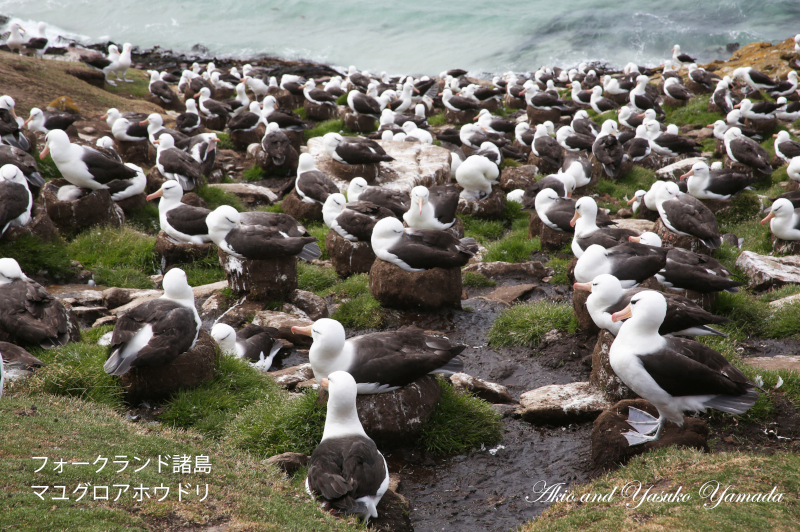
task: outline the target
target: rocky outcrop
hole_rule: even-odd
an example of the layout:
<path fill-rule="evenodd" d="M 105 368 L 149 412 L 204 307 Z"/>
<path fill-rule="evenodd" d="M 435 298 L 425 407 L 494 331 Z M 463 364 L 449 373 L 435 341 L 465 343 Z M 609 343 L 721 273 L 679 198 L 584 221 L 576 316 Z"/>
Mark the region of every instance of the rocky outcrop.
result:
<path fill-rule="evenodd" d="M 175 392 L 182 389 L 191 389 L 211 380 L 215 374 L 216 356 L 216 342 L 206 331 L 201 329 L 195 348 L 181 354 L 170 362 L 159 366 L 147 367 L 134 367 L 120 377 L 120 383 L 130 404 L 137 404 L 142 400 L 160 400 L 168 397 Z"/>
<path fill-rule="evenodd" d="M 1 242 L 12 242 L 24 235 L 31 235 L 46 241 L 52 241 L 58 237 L 59 230 L 48 215 L 46 210 L 40 203 L 33 203 L 30 222 L 26 225 L 22 227 L 8 227 L 5 232 L 0 238 Z"/>
<path fill-rule="evenodd" d="M 460 268 L 435 268 L 419 272 L 408 272 L 393 264 L 376 258 L 369 274 L 369 284 L 371 295 L 380 302 L 382 306 L 390 308 L 416 310 L 433 310 L 445 307 L 461 308 L 462 280 Z"/>
<path fill-rule="evenodd" d="M 539 173 L 537 167 L 533 165 L 524 165 L 516 167 L 511 166 L 504 168 L 501 172 L 499 182 L 499 186 L 503 191 L 508 192 L 517 189 L 525 190 L 536 182 L 536 177 Z"/>
<path fill-rule="evenodd" d="M 323 149 L 321 137 L 309 139 L 307 146 L 309 153 L 314 157 L 317 168 L 327 174 L 342 190 L 346 190 L 350 178 L 359 176 L 389 189 L 409 192 L 416 185 L 430 186 L 446 184 L 450 179 L 450 153 L 447 149 L 432 145 L 414 142 L 377 141 L 395 161 L 380 163 L 377 176 L 359 174 L 359 167 L 351 167 L 352 172 L 342 175 L 342 165 L 333 160 Z"/>
<path fill-rule="evenodd" d="M 309 362 L 301 365 L 287 368 L 273 372 L 269 372 L 266 374 L 277 382 L 281 386 L 293 391 L 299 383 L 307 381 L 314 378 L 313 371 Z"/>
<path fill-rule="evenodd" d="M 595 418 L 610 405 L 599 389 L 590 382 L 575 382 L 570 384 L 560 385 L 549 385 L 523 393 L 520 397 L 520 406 L 517 411 L 523 420 L 538 425 L 561 425 Z"/>
<path fill-rule="evenodd" d="M 592 370 L 590 376 L 590 381 L 597 386 L 608 400 L 613 402 L 625 399 L 631 399 L 639 397 L 630 390 L 615 373 L 610 365 L 609 358 L 609 350 L 615 338 L 608 330 L 601 330 L 598 336 L 596 344 L 592 354 Z"/>
<path fill-rule="evenodd" d="M 748 286 L 751 290 L 760 291 L 773 287 L 778 287 L 787 284 L 800 284 L 800 256 L 776 257 L 761 255 L 748 251 L 743 251 L 736 262 L 736 266 L 742 269 L 748 278 Z"/>
<path fill-rule="evenodd" d="M 278 196 L 269 188 L 252 184 L 238 183 L 227 183 L 225 184 L 209 184 L 208 187 L 219 189 L 225 192 L 231 193 L 237 196 L 248 208 L 252 208 L 260 206 L 267 206 L 271 205 L 279 200 Z"/>
<path fill-rule="evenodd" d="M 376 257 L 372 250 L 370 242 L 364 242 L 360 241 L 354 242 L 347 240 L 331 229 L 326 236 L 325 241 L 325 248 L 330 258 L 330 260 L 337 274 L 342 277 L 347 277 L 353 274 L 360 273 L 369 273 Z"/>
<path fill-rule="evenodd" d="M 182 243 L 174 241 L 162 231 L 158 233 L 154 249 L 154 253 L 163 273 L 174 267 L 184 264 L 189 264 L 202 259 L 214 253 L 216 247 L 213 243 L 200 245 L 188 243 Z"/>
<path fill-rule="evenodd" d="M 311 325 L 313 321 L 307 318 L 301 317 L 297 315 L 276 311 L 263 310 L 255 313 L 252 323 L 263 326 L 276 328 L 279 332 L 278 337 L 286 340 L 297 346 L 310 346 L 313 340 L 308 336 L 291 333 L 291 327 L 303 327 Z"/>
<path fill-rule="evenodd" d="M 247 294 L 249 299 L 259 301 L 286 301 L 297 286 L 297 260 L 296 256 L 278 257 L 267 260 L 257 260 L 239 259 L 219 249 L 218 254 L 221 268 L 225 271 L 229 287 L 234 293 L 242 295 Z"/>
<path fill-rule="evenodd" d="M 495 262 L 481 262 L 468 265 L 461 271 L 478 273 L 495 280 L 513 278 L 531 280 L 532 278 L 541 279 L 553 274 L 552 268 L 545 268 L 540 261 L 533 261 L 518 263 L 512 263 L 497 261 Z"/>
<path fill-rule="evenodd" d="M 327 305 L 323 298 L 311 292 L 303 290 L 294 290 L 291 294 L 289 300 L 291 304 L 302 312 L 312 320 L 315 321 L 329 316 Z"/>
<path fill-rule="evenodd" d="M 472 376 L 465 373 L 456 373 L 451 376 L 450 380 L 454 387 L 464 391 L 475 395 L 481 399 L 491 403 L 509 403 L 513 402 L 510 393 L 506 387 L 498 384 L 486 381 L 477 377 Z"/>
<path fill-rule="evenodd" d="M 658 441 L 630 446 L 622 433 L 634 430 L 627 422 L 629 407 L 635 407 L 658 418 L 658 412 L 650 403 L 642 399 L 620 401 L 604 412 L 595 420 L 591 436 L 592 452 L 592 459 L 596 467 L 605 470 L 610 470 L 626 463 L 633 457 L 653 450 L 671 446 L 687 447 L 710 452 L 707 441 L 709 430 L 705 421 L 697 418 L 684 417 L 684 424 L 680 427 L 670 422 L 665 425 Z"/>

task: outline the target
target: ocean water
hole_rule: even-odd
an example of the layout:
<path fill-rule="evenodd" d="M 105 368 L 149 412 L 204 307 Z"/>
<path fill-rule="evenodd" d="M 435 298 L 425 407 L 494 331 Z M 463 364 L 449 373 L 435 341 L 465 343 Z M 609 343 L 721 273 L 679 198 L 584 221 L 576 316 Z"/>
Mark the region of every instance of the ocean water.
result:
<path fill-rule="evenodd" d="M 184 52 L 199 42 L 217 56 L 250 57 L 259 54 L 318 61 L 340 66 L 353 65 L 376 72 L 432 74 L 451 68 L 464 68 L 474 74 L 532 70 L 544 65 L 573 66 L 584 60 L 595 60 L 621 66 L 630 61 L 650 65 L 661 64 L 675 43 L 702 62 L 729 57 L 726 44 L 782 40 L 800 32 L 800 0 L 673 0 L 659 3 L 628 0 L 537 0 L 498 2 L 483 0 L 403 0 L 394 2 L 355 0 L 166 0 L 146 2 L 135 0 L 111 2 L 107 0 L 0 0 L 0 14 L 20 19 L 26 29 L 35 31 L 35 20 L 51 24 L 48 35 L 66 34 L 90 43 L 108 39 L 148 47 L 156 45 Z"/>

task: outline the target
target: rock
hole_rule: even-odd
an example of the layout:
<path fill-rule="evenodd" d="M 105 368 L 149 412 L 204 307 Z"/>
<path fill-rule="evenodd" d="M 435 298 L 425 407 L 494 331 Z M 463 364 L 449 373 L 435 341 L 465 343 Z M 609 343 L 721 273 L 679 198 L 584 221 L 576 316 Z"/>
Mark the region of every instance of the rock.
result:
<path fill-rule="evenodd" d="M 294 188 L 285 196 L 282 202 L 283 211 L 293 217 L 297 220 L 303 222 L 323 222 L 322 211 L 322 205 L 318 203 L 309 203 L 302 201 Z"/>
<path fill-rule="evenodd" d="M 128 301 L 117 306 L 113 304 L 112 300 L 107 300 L 105 291 L 103 292 L 106 303 L 106 307 L 109 308 L 114 315 L 119 315 L 126 312 L 132 308 L 146 301 L 160 297 L 164 294 L 162 290 L 149 289 L 118 289 L 127 291 Z M 124 296 L 115 296 L 119 298 L 115 301 L 121 301 Z"/>
<path fill-rule="evenodd" d="M 142 193 L 115 202 L 122 210 L 125 215 L 129 215 L 142 209 L 147 204 L 146 195 Z"/>
<path fill-rule="evenodd" d="M 26 226 L 22 227 L 9 227 L 0 238 L 1 242 L 11 242 L 15 241 L 24 235 L 31 235 L 46 241 L 53 241 L 57 239 L 59 233 L 58 229 L 48 215 L 46 210 L 40 203 L 34 203 L 31 212 L 32 218 Z"/>
<path fill-rule="evenodd" d="M 290 452 L 286 452 L 281 454 L 272 456 L 267 459 L 267 463 L 280 469 L 290 476 L 300 469 L 308 465 L 310 456 L 302 453 Z"/>
<path fill-rule="evenodd" d="M 104 306 L 73 306 L 72 310 L 78 320 L 79 325 L 83 329 L 90 329 L 97 320 L 103 317 L 110 316 L 108 309 Z"/>
<path fill-rule="evenodd" d="M 524 166 L 514 167 L 510 166 L 503 169 L 500 176 L 499 183 L 499 187 L 506 192 L 510 192 L 516 189 L 520 189 L 524 190 L 533 185 L 536 181 L 536 177 L 538 174 L 538 167 L 531 165 L 522 165 Z"/>
<path fill-rule="evenodd" d="M 591 292 L 583 290 L 574 290 L 572 298 L 572 302 L 579 329 L 588 333 L 593 334 L 600 331 L 599 327 L 594 322 L 586 306 L 586 301 L 591 293 Z"/>
<path fill-rule="evenodd" d="M 445 307 L 461 308 L 462 280 L 460 268 L 435 268 L 419 272 L 408 272 L 393 264 L 376 258 L 369 273 L 369 285 L 371 294 L 385 307 L 399 309 L 422 310 L 433 310 Z"/>
<path fill-rule="evenodd" d="M 262 310 L 255 313 L 253 321 L 254 324 L 278 329 L 279 333 L 278 337 L 287 340 L 295 345 L 302 346 L 311 346 L 312 340 L 309 336 L 295 334 L 291 332 L 291 327 L 303 327 L 311 325 L 313 322 L 309 319 L 286 313 L 277 311 Z"/>
<path fill-rule="evenodd" d="M 326 236 L 325 241 L 325 248 L 330 258 L 331 263 L 339 276 L 344 277 L 359 273 L 369 273 L 376 257 L 372 250 L 370 242 L 352 242 L 342 237 L 331 228 Z"/>
<path fill-rule="evenodd" d="M 391 488 L 391 483 L 390 488 L 384 494 L 377 506 L 378 517 L 370 520 L 369 525 L 370 529 L 387 532 L 414 532 L 414 528 L 410 519 L 411 505 L 404 497 Z"/>
<path fill-rule="evenodd" d="M 247 294 L 249 300 L 264 301 L 286 301 L 297 286 L 297 256 L 278 257 L 266 260 L 257 260 L 239 259 L 226 253 L 220 249 L 218 253 L 220 265 L 225 272 L 229 286 L 235 294 L 243 295 Z"/>
<path fill-rule="evenodd" d="M 160 265 L 161 271 L 166 272 L 173 267 L 192 263 L 214 254 L 216 247 L 213 243 L 200 245 L 188 243 L 180 243 L 167 236 L 163 231 L 159 231 L 154 248 L 154 253 Z"/>
<path fill-rule="evenodd" d="M 634 456 L 672 445 L 697 449 L 706 452 L 710 452 L 707 441 L 709 430 L 705 421 L 697 418 L 684 417 L 684 425 L 679 427 L 669 421 L 664 427 L 659 440 L 631 447 L 622 433 L 633 430 L 627 422 L 628 408 L 632 406 L 658 417 L 657 409 L 643 399 L 620 401 L 604 412 L 595 420 L 591 436 L 593 462 L 598 468 L 609 470 L 626 463 Z"/>
<path fill-rule="evenodd" d="M 474 122 L 475 117 L 477 117 L 480 110 L 454 111 L 444 106 L 444 116 L 447 123 L 459 125 L 469 124 Z"/>
<path fill-rule="evenodd" d="M 137 404 L 142 400 L 159 400 L 166 399 L 175 392 L 182 389 L 191 389 L 211 380 L 214 376 L 216 363 L 216 342 L 206 331 L 201 329 L 196 344 L 193 349 L 182 354 L 166 364 L 150 367 L 134 367 L 120 377 L 120 383 L 130 404 Z"/>
<path fill-rule="evenodd" d="M 478 218 L 491 219 L 496 219 L 501 217 L 506 203 L 506 193 L 500 188 L 494 185 L 491 194 L 485 199 L 478 201 L 468 201 L 461 197 L 459 199 L 457 211 L 460 214 L 467 214 Z"/>
<path fill-rule="evenodd" d="M 772 134 L 778 126 L 779 122 L 777 118 L 770 119 L 766 120 L 752 120 L 745 118 L 745 125 L 762 133 L 767 134 Z"/>
<path fill-rule="evenodd" d="M 491 403 L 509 403 L 513 402 L 510 393 L 506 387 L 498 384 L 486 381 L 477 377 L 472 376 L 465 373 L 456 373 L 449 378 L 455 388 L 474 394 L 481 399 Z"/>
<path fill-rule="evenodd" d="M 132 142 L 115 140 L 119 155 L 124 161 L 132 163 L 139 166 L 151 166 L 155 164 L 157 151 L 156 148 L 151 145 L 149 140 L 144 140 Z"/>
<path fill-rule="evenodd" d="M 237 183 L 227 183 L 225 184 L 209 184 L 208 187 L 216 188 L 234 194 L 241 199 L 248 208 L 271 205 L 279 200 L 278 196 L 269 188 L 251 184 Z"/>
<path fill-rule="evenodd" d="M 343 117 L 345 127 L 353 131 L 364 134 L 378 130 L 378 123 L 376 119 L 370 116 L 361 114 L 357 114 L 350 112 L 346 112 Z"/>
<path fill-rule="evenodd" d="M 294 290 L 290 296 L 290 302 L 305 313 L 310 319 L 315 321 L 329 316 L 327 305 L 324 299 L 312 292 L 301 290 Z"/>
<path fill-rule="evenodd" d="M 777 355 L 769 357 L 760 357 L 742 358 L 743 362 L 754 368 L 773 371 L 787 370 L 800 373 L 800 356 L 796 355 Z"/>
<path fill-rule="evenodd" d="M 264 136 L 267 128 L 262 124 L 259 124 L 256 128 L 248 131 L 240 130 L 235 130 L 230 132 L 230 139 L 236 150 L 245 151 L 250 144 L 256 143 L 260 143 Z"/>
<path fill-rule="evenodd" d="M 548 251 L 555 252 L 561 250 L 565 245 L 569 245 L 572 241 L 574 234 L 560 231 L 553 230 L 548 226 L 542 223 L 541 228 L 540 237 L 542 249 Z"/>
<path fill-rule="evenodd" d="M 654 228 L 654 224 L 652 221 L 643 219 L 615 219 L 616 224 L 616 228 L 628 229 L 636 231 L 640 233 L 647 232 L 653 232 Z"/>
<path fill-rule="evenodd" d="M 550 121 L 556 124 L 560 121 L 561 113 L 558 109 L 546 110 L 538 110 L 528 105 L 526 108 L 528 122 L 532 127 L 547 121 Z"/>
<path fill-rule="evenodd" d="M 117 287 L 113 287 L 103 291 L 102 295 L 106 308 L 112 309 L 129 303 L 132 299 L 132 297 L 129 290 L 127 289 Z"/>
<path fill-rule="evenodd" d="M 633 399 L 639 397 L 627 387 L 617 376 L 611 367 L 609 361 L 609 350 L 615 338 L 609 331 L 604 329 L 600 331 L 592 356 L 592 370 L 590 376 L 590 380 L 601 392 L 609 401 L 613 402 L 625 399 Z"/>
<path fill-rule="evenodd" d="M 654 224 L 653 232 L 662 239 L 663 247 L 676 247 L 689 250 L 695 253 L 711 256 L 713 251 L 697 238 L 686 235 L 680 235 L 671 231 L 665 226 L 660 218 Z"/>
<path fill-rule="evenodd" d="M 776 254 L 783 255 L 800 255 L 800 241 L 788 241 L 779 239 L 773 235 L 772 238 L 773 246 L 773 250 Z"/>
<path fill-rule="evenodd" d="M 778 299 L 769 303 L 770 307 L 774 309 L 780 308 L 785 305 L 800 301 L 800 294 L 795 294 L 793 295 Z"/>
<path fill-rule="evenodd" d="M 483 299 L 502 303 L 506 305 L 509 305 L 535 289 L 540 288 L 535 284 L 520 284 L 518 285 L 512 285 L 502 286 L 496 289 L 489 294 L 481 297 Z"/>
<path fill-rule="evenodd" d="M 465 267 L 462 271 L 479 273 L 491 279 L 518 278 L 528 280 L 533 278 L 540 279 L 553 274 L 553 270 L 549 268 L 545 268 L 540 261 L 532 261 L 520 263 L 511 263 L 498 261 L 496 262 L 483 262 L 471 264 Z"/>
<path fill-rule="evenodd" d="M 776 257 L 761 255 L 748 251 L 743 251 L 736 262 L 736 266 L 742 269 L 748 277 L 748 288 L 755 291 L 761 291 L 773 287 L 778 287 L 787 284 L 800 284 L 800 256 Z"/>
<path fill-rule="evenodd" d="M 350 180 L 354 177 L 363 177 L 367 180 L 386 188 L 408 193 L 416 185 L 430 186 L 447 184 L 450 180 L 450 152 L 446 149 L 438 146 L 414 142 L 377 141 L 394 160 L 376 165 L 350 166 L 337 163 L 323 150 L 321 137 L 309 139 L 307 144 L 308 152 L 314 157 L 317 168 L 329 176 L 341 190 L 346 190 Z M 372 173 L 360 173 L 367 170 Z"/>
<path fill-rule="evenodd" d="M 543 223 L 534 210 L 529 213 L 529 222 L 528 235 L 529 239 L 538 238 L 541 236 L 541 232 Z"/>
<path fill-rule="evenodd" d="M 111 325 L 111 326 L 115 325 L 118 319 L 117 315 L 107 315 L 109 316 L 104 316 L 95 321 L 91 326 L 92 329 L 100 327 L 107 325 Z"/>
<path fill-rule="evenodd" d="M 358 416 L 367 435 L 374 440 L 380 449 L 390 449 L 413 445 L 426 422 L 435 409 L 441 397 L 441 389 L 436 377 L 432 375 L 427 375 L 396 391 L 378 394 L 358 395 L 356 401 Z M 320 399 L 323 404 L 327 403 L 328 392 L 321 387 L 319 391 Z"/>
<path fill-rule="evenodd" d="M 678 181 L 682 175 L 689 171 L 696 162 L 706 162 L 706 159 L 702 157 L 693 157 L 691 158 L 682 159 L 669 165 L 656 170 L 657 177 L 661 180 L 673 180 Z"/>
<path fill-rule="evenodd" d="M 107 225 L 113 227 L 121 227 L 124 223 L 124 213 L 113 201 L 107 189 L 95 190 L 74 201 L 62 201 L 57 198 L 57 193 L 60 188 L 70 184 L 66 179 L 55 179 L 45 184 L 41 191 L 40 199 L 49 217 L 53 223 L 63 234 L 74 234 L 86 228 L 97 225 Z"/>
<path fill-rule="evenodd" d="M 524 393 L 520 396 L 520 405 L 518 412 L 524 420 L 537 425 L 560 425 L 593 419 L 610 406 L 600 390 L 590 382 L 574 382 L 569 384 L 544 386 Z"/>
<path fill-rule="evenodd" d="M 299 365 L 272 372 L 267 372 L 266 375 L 272 378 L 280 385 L 292 391 L 299 383 L 314 379 L 313 371 L 310 363 L 306 363 Z"/>

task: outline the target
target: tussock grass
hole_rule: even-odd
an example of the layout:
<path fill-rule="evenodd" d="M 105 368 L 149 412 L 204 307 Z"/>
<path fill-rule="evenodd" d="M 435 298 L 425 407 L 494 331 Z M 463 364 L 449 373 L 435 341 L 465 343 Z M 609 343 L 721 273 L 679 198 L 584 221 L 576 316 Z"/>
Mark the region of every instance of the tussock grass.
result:
<path fill-rule="evenodd" d="M 102 285 L 130 288 L 152 288 L 152 282 L 148 276 L 156 273 L 157 266 L 154 255 L 155 237 L 138 232 L 129 227 L 116 228 L 101 227 L 90 229 L 78 235 L 67 247 L 69 255 L 94 273 L 95 281 Z"/>
<path fill-rule="evenodd" d="M 327 293 L 343 300 L 330 317 L 341 322 L 345 328 L 366 329 L 379 328 L 383 325 L 385 318 L 381 305 L 371 294 L 369 290 L 369 278 L 367 274 L 355 274 L 329 289 Z"/>
<path fill-rule="evenodd" d="M 283 202 L 279 201 L 269 206 L 259 207 L 257 210 L 259 211 L 277 213 L 285 213 L 282 207 L 282 203 Z"/>
<path fill-rule="evenodd" d="M 318 391 L 310 390 L 299 396 L 291 395 L 284 391 L 280 390 L 259 401 L 244 408 L 230 425 L 225 441 L 227 445 L 248 451 L 261 459 L 286 452 L 296 452 L 310 454 L 321 440 L 326 414 L 326 406 L 318 403 Z"/>
<path fill-rule="evenodd" d="M 103 366 L 109 356 L 108 347 L 97 345 L 97 340 L 104 334 L 113 329 L 110 325 L 84 332 L 81 341 L 52 349 L 30 348 L 31 353 L 38 357 L 47 365 L 37 370 L 30 377 L 15 381 L 8 387 L 11 393 L 31 397 L 44 394 L 50 394 L 76 397 L 113 408 L 118 409 L 122 407 L 123 399 L 122 390 L 116 378 L 105 373 Z"/>
<path fill-rule="evenodd" d="M 484 244 L 491 240 L 499 239 L 503 234 L 505 230 L 503 221 L 499 220 L 489 220 L 477 218 L 469 215 L 460 215 L 459 217 L 464 225 L 466 237 L 471 237 L 482 244 Z"/>
<path fill-rule="evenodd" d="M 303 119 L 307 119 L 306 109 L 302 106 L 293 110 L 293 112 L 299 116 Z"/>
<path fill-rule="evenodd" d="M 315 137 L 319 137 L 331 132 L 339 133 L 343 135 L 352 135 L 352 132 L 345 131 L 344 123 L 342 119 L 332 119 L 320 122 L 314 128 L 310 129 L 304 130 L 304 137 L 306 141 Z"/>
<path fill-rule="evenodd" d="M 504 158 L 501 163 L 500 169 L 503 170 L 502 169 L 510 167 L 518 167 L 522 165 L 523 164 L 514 159 L 508 158 Z"/>
<path fill-rule="evenodd" d="M 43 178 L 47 181 L 63 177 L 55 164 L 50 153 L 42 160 L 38 155 L 35 157 L 39 171 Z"/>
<path fill-rule="evenodd" d="M 298 289 L 309 291 L 316 293 L 323 293 L 339 282 L 339 278 L 333 269 L 309 264 L 303 261 L 298 261 Z"/>
<path fill-rule="evenodd" d="M 541 250 L 541 244 L 539 238 L 529 239 L 528 234 L 527 225 L 524 229 L 518 229 L 511 232 L 501 240 L 486 244 L 487 251 L 484 255 L 483 260 L 485 262 L 501 261 L 508 262 L 525 262 L 529 260 L 533 251 Z"/>
<path fill-rule="evenodd" d="M 553 269 L 554 273 L 550 282 L 553 284 L 561 284 L 565 285 L 570 283 L 567 273 L 568 265 L 569 267 L 570 260 L 553 257 L 544 265 Z"/>
<path fill-rule="evenodd" d="M 492 445 L 500 441 L 504 431 L 500 416 L 489 403 L 456 389 L 447 381 L 440 378 L 439 382 L 442 390 L 442 397 L 436 409 L 422 430 L 419 439 L 418 445 L 430 452 L 437 454 L 459 454 L 482 445 Z"/>
<path fill-rule="evenodd" d="M 759 296 L 759 300 L 770 302 L 800 293 L 800 286 L 796 285 L 785 285 L 785 286 L 765 292 Z"/>
<path fill-rule="evenodd" d="M 768 322 L 767 327 L 767 336 L 773 338 L 797 337 L 800 333 L 800 302 L 795 301 L 791 303 L 786 304 L 775 310 Z"/>
<path fill-rule="evenodd" d="M 199 286 L 225 280 L 226 278 L 225 272 L 220 267 L 217 253 L 214 252 L 200 260 L 189 263 L 180 265 L 180 268 L 186 273 L 188 282 L 190 286 Z"/>
<path fill-rule="evenodd" d="M 126 215 L 126 222 L 133 227 L 149 234 L 157 234 L 160 230 L 160 225 L 158 208 L 154 203 L 147 202 L 142 208 L 134 211 L 129 215 Z"/>
<path fill-rule="evenodd" d="M 177 392 L 165 405 L 166 409 L 159 417 L 159 421 L 171 427 L 184 428 L 193 428 L 208 436 L 219 438 L 226 434 L 229 424 L 244 407 L 273 395 L 279 395 L 280 389 L 275 381 L 252 367 L 250 363 L 232 356 L 219 354 L 218 359 L 218 367 L 213 380 L 193 389 Z"/>
<path fill-rule="evenodd" d="M 666 116 L 664 123 L 668 124 L 672 123 L 680 127 L 689 124 L 701 124 L 704 126 L 712 124 L 717 120 L 725 120 L 725 115 L 718 113 L 714 113 L 708 112 L 707 107 L 711 95 L 706 94 L 704 95 L 698 95 L 691 99 L 685 106 L 672 108 L 667 106 L 662 106 Z"/>
<path fill-rule="evenodd" d="M 633 166 L 631 171 L 621 176 L 616 180 L 600 179 L 597 186 L 597 192 L 600 194 L 607 194 L 613 197 L 620 199 L 626 196 L 630 199 L 638 189 L 649 190 L 650 186 L 656 181 L 655 171 L 639 166 Z"/>
<path fill-rule="evenodd" d="M 462 279 L 462 285 L 465 287 L 479 288 L 482 287 L 493 287 L 497 285 L 497 282 L 479 273 L 473 272 L 464 272 Z"/>
<path fill-rule="evenodd" d="M 766 323 L 770 313 L 769 305 L 765 302 L 752 297 L 747 291 L 741 290 L 735 293 L 719 292 L 712 306 L 713 313 L 731 319 L 735 326 L 745 333 L 750 335 L 761 336 L 766 332 Z"/>
<path fill-rule="evenodd" d="M 325 238 L 330 229 L 323 222 L 313 222 L 304 224 L 309 234 L 317 238 L 317 243 L 322 253 L 319 260 L 328 260 L 329 256 L 325 247 Z"/>
<path fill-rule="evenodd" d="M 247 169 L 242 173 L 242 177 L 245 181 L 250 182 L 254 182 L 259 181 L 265 178 L 266 176 L 263 170 L 260 166 L 254 164 L 254 165 Z"/>
<path fill-rule="evenodd" d="M 205 201 L 209 209 L 213 210 L 222 205 L 229 205 L 241 212 L 246 210 L 240 199 L 234 194 L 215 187 L 205 185 L 194 189 L 194 192 Z"/>
<path fill-rule="evenodd" d="M 428 117 L 427 121 L 430 126 L 441 126 L 447 124 L 446 119 L 444 113 L 440 111 L 433 115 Z"/>
<path fill-rule="evenodd" d="M 231 140 L 229 133 L 216 133 L 219 140 L 217 144 L 218 149 L 233 150 L 235 149 L 235 146 Z"/>
<path fill-rule="evenodd" d="M 32 275 L 43 275 L 48 278 L 59 280 L 65 280 L 70 278 L 75 272 L 63 241 L 57 240 L 53 242 L 45 241 L 34 235 L 23 235 L 15 241 L 8 241 L 0 243 L 0 257 L 16 259 L 25 274 Z"/>
<path fill-rule="evenodd" d="M 717 217 L 718 224 L 721 226 L 733 225 L 742 223 L 751 224 L 758 219 L 759 214 L 761 210 L 761 205 L 757 195 L 753 192 L 745 191 L 731 198 L 731 207 L 718 214 Z"/>
<path fill-rule="evenodd" d="M 554 303 L 547 301 L 538 301 L 533 303 L 516 305 L 504 311 L 496 320 L 489 331 L 488 338 L 489 344 L 493 346 L 527 346 L 532 347 L 538 344 L 543 336 L 551 330 L 555 329 L 561 332 L 572 334 L 577 330 L 577 323 L 572 306 L 565 303 Z"/>
<path fill-rule="evenodd" d="M 348 105 L 347 101 L 348 93 L 344 93 L 346 94 L 343 94 L 337 98 L 336 103 L 338 105 Z"/>

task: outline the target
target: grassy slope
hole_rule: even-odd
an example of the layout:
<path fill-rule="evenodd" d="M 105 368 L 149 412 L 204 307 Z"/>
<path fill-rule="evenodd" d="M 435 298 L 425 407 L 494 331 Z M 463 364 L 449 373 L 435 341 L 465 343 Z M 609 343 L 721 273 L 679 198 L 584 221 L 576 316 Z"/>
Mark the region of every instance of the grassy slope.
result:
<path fill-rule="evenodd" d="M 43 395 L 33 398 L 4 398 L 0 403 L 0 423 L 3 427 L 0 449 L 5 471 L 0 478 L 0 529 L 34 531 L 73 530 L 92 531 L 172 529 L 176 525 L 206 527 L 211 523 L 227 523 L 234 530 L 271 530 L 294 531 L 319 530 L 358 530 L 358 525 L 325 515 L 298 489 L 289 484 L 277 470 L 250 456 L 201 437 L 196 433 L 170 429 L 158 424 L 135 425 L 124 421 L 111 409 L 75 398 Z M 88 482 L 95 486 L 109 486 L 112 500 L 116 495 L 112 484 L 129 484 L 132 488 L 115 502 L 91 501 L 91 492 L 80 502 L 50 500 L 51 491 L 40 501 L 30 486 L 65 485 L 72 500 L 81 494 L 70 494 L 79 484 Z M 158 456 L 172 455 L 209 456 L 212 467 L 210 475 L 157 473 Z M 172 488 L 165 502 L 156 501 L 165 494 L 139 502 L 133 500 L 132 489 L 140 483 L 147 487 L 163 485 Z M 182 502 L 177 501 L 177 483 L 197 485 L 209 485 L 209 497 L 201 503 L 194 493 Z M 98 456 L 108 457 L 108 466 L 96 474 L 97 466 L 65 465 L 63 473 L 52 472 L 54 460 L 94 462 Z M 123 466 L 111 463 L 116 455 L 126 455 L 131 464 L 124 472 L 115 473 Z M 50 462 L 40 473 L 33 473 L 42 463 L 31 456 L 47 456 Z M 139 473 L 132 472 L 149 458 L 151 463 Z M 30 415 L 32 405 L 36 406 L 35 415 Z M 136 463 L 134 455 L 144 460 Z"/>

